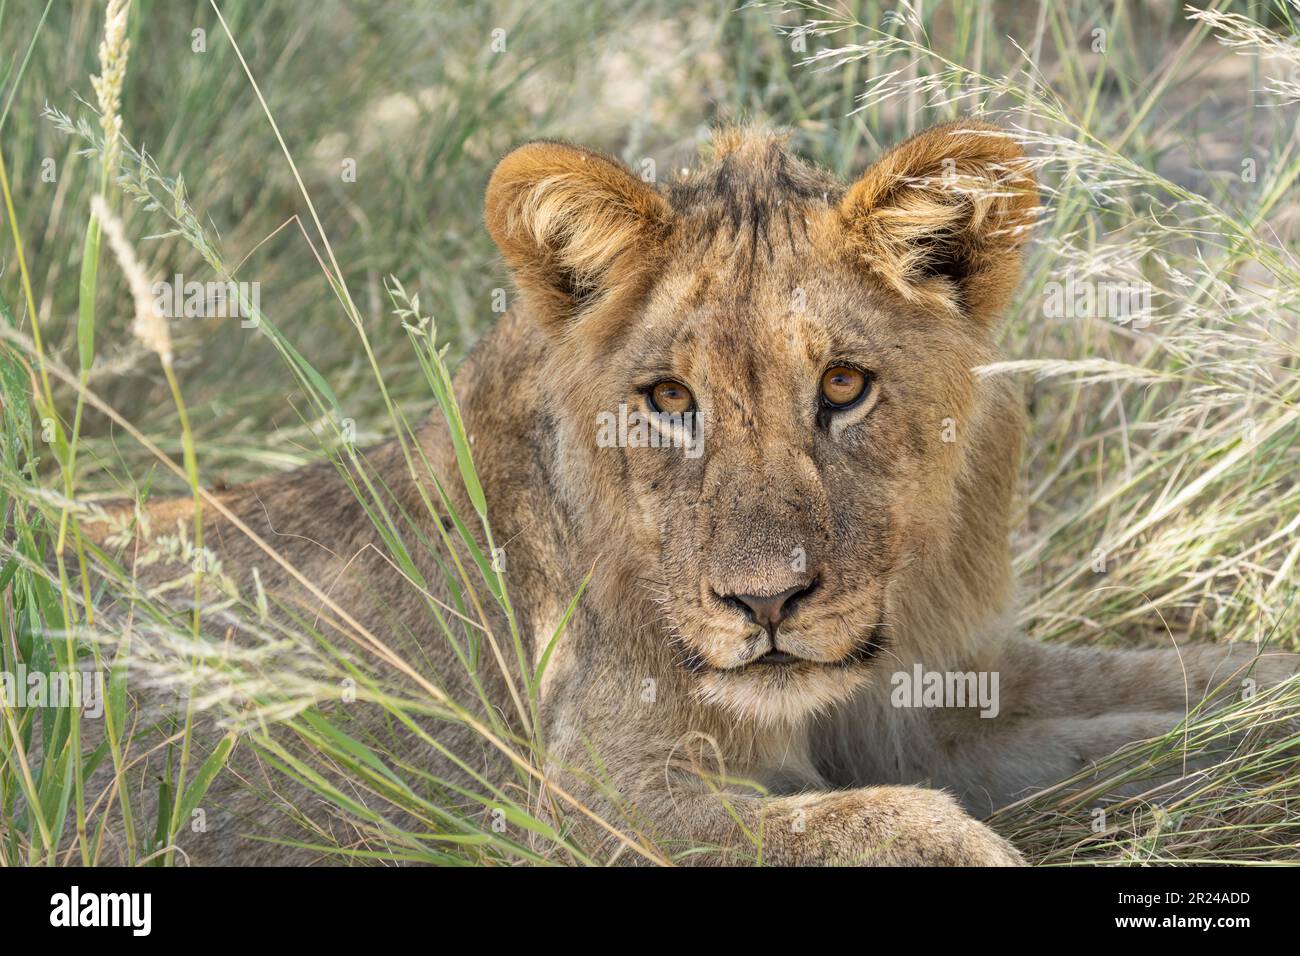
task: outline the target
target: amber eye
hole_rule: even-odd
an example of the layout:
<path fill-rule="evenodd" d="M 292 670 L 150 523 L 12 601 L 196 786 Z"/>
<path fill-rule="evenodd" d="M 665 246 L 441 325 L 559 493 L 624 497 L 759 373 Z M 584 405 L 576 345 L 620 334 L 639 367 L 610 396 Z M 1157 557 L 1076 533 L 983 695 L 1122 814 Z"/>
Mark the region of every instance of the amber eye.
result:
<path fill-rule="evenodd" d="M 821 393 L 823 401 L 830 406 L 838 409 L 850 406 L 863 396 L 869 383 L 868 374 L 851 366 L 838 365 L 830 368 L 824 373 L 821 382 Z"/>
<path fill-rule="evenodd" d="M 693 396 L 689 389 L 679 381 L 665 380 L 656 384 L 650 389 L 649 396 L 650 402 L 655 411 L 667 414 L 682 414 L 692 411 L 695 405 Z"/>

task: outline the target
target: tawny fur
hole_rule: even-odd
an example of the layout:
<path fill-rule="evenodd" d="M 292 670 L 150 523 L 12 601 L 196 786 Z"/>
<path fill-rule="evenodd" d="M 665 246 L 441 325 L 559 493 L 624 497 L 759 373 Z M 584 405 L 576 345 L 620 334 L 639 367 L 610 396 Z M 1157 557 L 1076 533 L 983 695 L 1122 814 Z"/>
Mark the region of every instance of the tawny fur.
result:
<path fill-rule="evenodd" d="M 487 189 L 487 226 L 512 271 L 522 301 L 480 342 L 455 379 L 497 541 L 506 543 L 507 580 L 535 662 L 587 571 L 595 575 L 544 675 L 542 707 L 551 778 L 623 830 L 643 834 L 669 851 L 712 846 L 687 862 L 741 862 L 759 857 L 768 863 L 1015 864 L 1018 852 L 974 818 L 1178 722 L 1191 704 L 1250 663 L 1254 649 L 1212 647 L 1120 652 L 1042 646 L 1015 633 L 1007 540 L 1024 422 L 1015 388 L 970 372 L 997 357 L 991 338 L 1019 276 L 1019 255 L 1038 197 L 1015 141 L 970 121 L 936 128 L 899 145 L 848 187 L 793 157 L 782 137 L 763 130 L 725 131 L 702 167 L 662 188 L 641 181 L 614 159 L 558 143 L 525 144 L 500 162 Z M 221 500 L 360 621 L 436 671 L 439 686 L 467 704 L 473 698 L 422 597 L 381 557 L 385 547 L 332 465 L 321 465 L 221 493 Z M 330 813 L 281 780 L 270 802 L 255 799 L 238 777 L 269 780 L 244 747 L 214 791 L 208 833 L 182 833 L 182 847 L 198 862 L 268 863 L 303 856 L 255 837 L 295 833 L 293 816 L 330 826 Z M 666 377 L 689 385 L 702 416 L 703 455 L 691 459 L 677 449 L 596 447 L 598 413 L 645 406 L 644 389 Z M 929 671 L 998 671 L 1002 715 L 891 708 L 889 675 L 919 662 Z M 747 666 L 771 641 L 724 597 L 768 594 L 812 583 L 817 588 L 777 630 L 777 643 L 804 663 Z M 263 586 L 309 613 L 321 608 L 231 526 L 209 514 L 208 539 L 233 574 L 260 568 Z M 819 418 L 818 383 L 828 365 L 847 361 L 874 372 L 873 393 L 858 408 Z M 417 487 L 395 445 L 368 453 L 390 490 L 388 504 L 425 520 Z M 510 768 L 470 730 L 441 724 L 438 737 L 475 769 L 505 783 Z M 445 428 L 435 415 L 418 435 L 445 488 L 460 486 Z M 487 657 L 479 671 L 500 714 L 514 713 L 505 682 Z M 413 557 L 442 600 L 434 553 L 417 547 Z M 1259 663 L 1255 677 L 1275 680 L 1295 669 L 1290 657 Z M 587 845 L 616 849 L 608 835 L 571 815 Z M 704 781 L 714 774 L 757 782 L 767 793 L 727 783 L 720 793 Z M 468 786 L 471 779 L 447 763 L 429 769 Z M 378 714 L 358 706 L 355 719 L 378 725 Z M 473 513 L 463 494 L 452 491 L 462 515 Z"/>

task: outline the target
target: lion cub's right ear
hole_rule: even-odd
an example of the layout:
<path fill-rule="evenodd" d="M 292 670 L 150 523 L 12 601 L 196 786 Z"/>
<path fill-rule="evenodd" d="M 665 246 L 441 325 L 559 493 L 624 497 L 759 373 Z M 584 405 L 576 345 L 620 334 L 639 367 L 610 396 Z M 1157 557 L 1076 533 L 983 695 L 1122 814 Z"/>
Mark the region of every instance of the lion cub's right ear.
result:
<path fill-rule="evenodd" d="M 648 278 L 671 219 L 671 208 L 663 196 L 616 160 L 585 149 L 551 142 L 534 142 L 515 149 L 499 162 L 486 189 L 486 225 L 530 307 L 548 329 L 559 332 L 584 312 L 642 286 Z"/>

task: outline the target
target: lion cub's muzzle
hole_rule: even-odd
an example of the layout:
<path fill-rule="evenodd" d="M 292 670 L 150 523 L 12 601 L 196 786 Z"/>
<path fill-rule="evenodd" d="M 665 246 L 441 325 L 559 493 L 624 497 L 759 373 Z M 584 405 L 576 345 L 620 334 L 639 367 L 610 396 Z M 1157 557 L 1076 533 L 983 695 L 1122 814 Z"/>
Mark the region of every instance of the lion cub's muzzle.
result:
<path fill-rule="evenodd" d="M 800 603 L 805 601 L 818 589 L 819 580 L 814 578 L 809 582 L 798 584 L 772 595 L 740 594 L 715 594 L 721 602 L 735 608 L 745 614 L 748 620 L 765 629 L 775 648 L 778 627 L 782 621 L 790 617 Z"/>
<path fill-rule="evenodd" d="M 785 589 L 766 594 L 738 593 L 720 593 L 717 589 L 709 588 L 719 604 L 739 612 L 748 624 L 758 625 L 743 638 L 743 648 L 731 650 L 725 663 L 714 663 L 717 669 L 734 670 L 753 666 L 807 664 L 840 666 L 861 661 L 860 646 L 850 649 L 828 646 L 816 639 L 815 597 L 821 586 L 820 578 L 813 576 Z"/>

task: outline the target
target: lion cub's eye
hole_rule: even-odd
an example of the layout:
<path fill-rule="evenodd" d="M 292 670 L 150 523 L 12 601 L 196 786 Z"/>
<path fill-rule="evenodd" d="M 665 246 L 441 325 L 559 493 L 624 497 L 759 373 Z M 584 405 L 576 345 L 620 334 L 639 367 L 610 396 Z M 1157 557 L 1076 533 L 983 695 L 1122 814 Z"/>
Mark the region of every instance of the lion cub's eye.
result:
<path fill-rule="evenodd" d="M 654 385 L 649 392 L 650 403 L 655 411 L 667 414 L 682 414 L 692 411 L 695 406 L 693 395 L 687 387 L 679 382 L 671 380 L 665 380 Z"/>
<path fill-rule="evenodd" d="M 868 373 L 856 368 L 844 365 L 838 365 L 830 368 L 823 374 L 821 382 L 821 397 L 826 404 L 835 409 L 847 408 L 855 403 L 866 393 L 870 381 Z"/>

